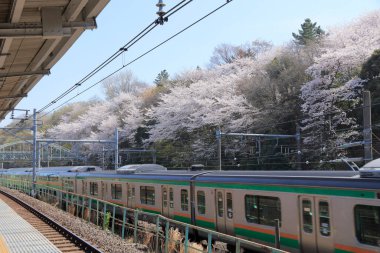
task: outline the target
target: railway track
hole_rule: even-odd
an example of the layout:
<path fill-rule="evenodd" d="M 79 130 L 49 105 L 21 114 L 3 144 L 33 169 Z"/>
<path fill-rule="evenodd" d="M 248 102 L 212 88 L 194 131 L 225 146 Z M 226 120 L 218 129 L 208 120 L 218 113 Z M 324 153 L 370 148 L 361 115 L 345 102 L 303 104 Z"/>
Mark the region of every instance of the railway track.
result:
<path fill-rule="evenodd" d="M 65 253 L 80 253 L 84 252 L 89 253 L 100 253 L 101 251 L 77 236 L 67 229 L 58 224 L 43 214 L 24 202 L 12 196 L 7 193 L 0 190 L 0 198 L 9 206 L 20 216 L 34 227 L 43 235 L 50 241 L 61 251 Z"/>

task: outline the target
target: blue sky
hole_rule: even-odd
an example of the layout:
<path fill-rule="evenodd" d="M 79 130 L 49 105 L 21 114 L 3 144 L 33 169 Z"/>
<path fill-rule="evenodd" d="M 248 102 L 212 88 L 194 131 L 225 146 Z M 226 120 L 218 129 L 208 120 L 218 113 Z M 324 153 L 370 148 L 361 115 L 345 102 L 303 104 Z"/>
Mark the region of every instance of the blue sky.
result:
<path fill-rule="evenodd" d="M 313 1 L 293 0 L 289 1 L 279 0 L 234 0 L 225 7 L 148 55 L 129 66 L 130 70 L 141 80 L 151 84 L 159 72 L 165 68 L 172 77 L 179 72 L 199 66 L 206 67 L 215 46 L 222 43 L 241 44 L 258 39 L 270 41 L 275 45 L 281 45 L 292 40 L 291 32 L 297 32 L 305 18 L 309 18 L 326 30 L 330 27 L 341 25 L 354 20 L 364 14 L 380 8 L 380 0 L 323 0 Z M 51 70 L 51 75 L 44 77 L 17 107 L 24 109 L 39 109 L 46 105 L 78 81 L 116 51 L 156 18 L 157 1 L 131 0 L 111 0 L 97 19 L 98 29 L 85 31 L 73 46 Z M 127 52 L 94 77 L 88 81 L 73 93 L 60 101 L 62 102 L 93 84 L 118 68 L 156 45 L 225 2 L 225 0 L 195 0 L 171 17 L 165 25 L 158 27 L 136 44 Z M 93 97 L 103 97 L 100 84 L 72 101 L 80 101 L 87 100 Z M 180 1 L 164 0 L 168 9 Z M 1 125 L 9 124 L 8 115 Z"/>

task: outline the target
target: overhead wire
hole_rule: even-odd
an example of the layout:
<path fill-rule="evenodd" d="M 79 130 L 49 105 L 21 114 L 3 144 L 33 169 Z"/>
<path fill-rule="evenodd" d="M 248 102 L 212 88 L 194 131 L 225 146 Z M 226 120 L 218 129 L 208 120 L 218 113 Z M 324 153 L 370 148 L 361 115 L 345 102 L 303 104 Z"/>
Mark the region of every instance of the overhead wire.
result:
<path fill-rule="evenodd" d="M 84 83 L 117 58 L 126 51 L 150 32 L 160 24 L 163 24 L 159 22 L 157 18 L 152 22 L 139 33 L 118 50 L 99 65 L 75 84 L 65 91 L 52 101 L 37 111 L 38 114 L 50 107 L 69 94 Z M 194 0 L 183 0 L 167 11 L 161 18 L 167 21 L 169 17 L 193 1 Z"/>
<path fill-rule="evenodd" d="M 197 20 L 188 26 L 181 30 L 162 42 L 158 44 L 154 47 L 148 50 L 139 56 L 132 60 L 126 64 L 123 65 L 117 69 L 100 80 L 96 82 L 84 90 L 72 97 L 53 109 L 44 114 L 40 116 L 40 118 L 44 117 L 54 111 L 63 106 L 74 99 L 95 86 L 101 83 L 105 80 L 118 72 L 128 66 L 145 56 L 166 43 L 177 36 L 190 28 L 203 20 L 222 8 L 231 2 L 233 0 L 228 0 L 227 2 L 221 5 L 201 18 Z M 44 110 L 53 105 L 49 103 L 49 106 L 45 106 L 42 111 L 42 109 L 37 112 L 41 113 Z"/>

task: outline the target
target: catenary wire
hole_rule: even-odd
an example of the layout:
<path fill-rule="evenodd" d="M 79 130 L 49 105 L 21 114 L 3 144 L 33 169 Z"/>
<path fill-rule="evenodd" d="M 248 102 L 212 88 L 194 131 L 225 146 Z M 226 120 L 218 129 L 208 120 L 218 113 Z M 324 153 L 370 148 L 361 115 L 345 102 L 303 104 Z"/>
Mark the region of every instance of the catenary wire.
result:
<path fill-rule="evenodd" d="M 42 118 L 54 111 L 63 106 L 85 92 L 97 85 L 126 67 L 130 65 L 156 49 L 169 41 L 177 36 L 190 28 L 206 18 L 222 8 L 231 2 L 233 0 L 228 1 L 199 19 L 183 29 L 170 37 L 157 45 L 139 56 L 134 59 L 121 67 L 117 69 L 103 78 L 79 93 L 72 97 L 53 109 L 40 116 L 40 118 Z M 49 104 L 49 106 L 43 109 L 45 109 L 49 107 L 52 105 Z M 38 112 L 40 113 L 44 110 L 40 110 Z"/>
<path fill-rule="evenodd" d="M 126 51 L 151 31 L 159 25 L 156 19 L 152 22 L 138 34 L 122 47 L 93 70 L 84 77 L 78 82 L 65 91 L 55 99 L 40 109 L 37 113 L 40 113 L 49 107 L 50 107 L 69 94 L 74 90 L 80 86 L 89 79 L 117 58 L 125 51 Z M 183 0 L 168 11 L 163 17 L 165 19 L 172 15 L 184 7 L 188 4 L 194 0 L 188 0 L 190 1 Z"/>

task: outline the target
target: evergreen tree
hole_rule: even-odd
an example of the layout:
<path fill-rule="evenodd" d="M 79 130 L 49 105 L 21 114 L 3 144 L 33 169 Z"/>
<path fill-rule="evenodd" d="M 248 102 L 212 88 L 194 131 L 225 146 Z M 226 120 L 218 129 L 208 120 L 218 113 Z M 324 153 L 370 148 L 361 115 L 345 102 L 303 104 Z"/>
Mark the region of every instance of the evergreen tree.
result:
<path fill-rule="evenodd" d="M 169 75 L 168 73 L 165 69 L 163 70 L 159 73 L 154 81 L 154 83 L 158 86 L 156 87 L 164 86 L 165 86 L 165 85 L 169 80 Z"/>
<path fill-rule="evenodd" d="M 308 17 L 302 25 L 301 23 L 301 30 L 298 30 L 298 34 L 294 33 L 291 35 L 295 38 L 294 42 L 299 45 L 307 45 L 313 42 L 315 42 L 319 40 L 325 33 L 317 24 L 316 21 L 314 24 Z"/>
<path fill-rule="evenodd" d="M 377 103 L 380 102 L 380 50 L 375 50 L 374 52 L 368 60 L 363 64 L 360 75 L 360 78 L 367 80 L 367 81 L 364 86 L 367 90 L 371 91 L 372 98 L 374 99 L 373 103 Z"/>

